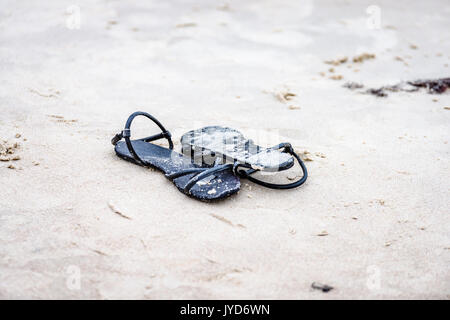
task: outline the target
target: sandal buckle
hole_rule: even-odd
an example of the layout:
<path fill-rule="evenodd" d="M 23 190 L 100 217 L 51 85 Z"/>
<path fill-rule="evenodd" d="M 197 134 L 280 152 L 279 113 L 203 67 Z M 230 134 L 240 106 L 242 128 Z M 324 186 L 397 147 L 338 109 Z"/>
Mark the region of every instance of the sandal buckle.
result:
<path fill-rule="evenodd" d="M 116 145 L 118 141 L 119 142 L 123 137 L 123 132 L 119 132 L 121 133 L 117 133 L 111 140 L 112 145 Z"/>

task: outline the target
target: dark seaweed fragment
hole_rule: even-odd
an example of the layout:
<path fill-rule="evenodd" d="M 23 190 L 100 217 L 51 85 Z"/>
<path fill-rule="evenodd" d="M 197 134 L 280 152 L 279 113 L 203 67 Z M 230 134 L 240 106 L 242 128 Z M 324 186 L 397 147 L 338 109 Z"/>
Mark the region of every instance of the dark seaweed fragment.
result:
<path fill-rule="evenodd" d="M 450 78 L 440 78 L 442 79 L 428 80 L 421 80 L 411 81 L 407 83 L 418 88 L 423 88 L 427 89 L 428 93 L 437 94 L 441 94 L 445 92 L 450 86 Z"/>
<path fill-rule="evenodd" d="M 360 89 L 364 87 L 364 85 L 356 82 L 348 82 L 346 83 L 342 86 L 351 90 L 353 90 Z"/>
<path fill-rule="evenodd" d="M 321 290 L 321 291 L 326 293 L 327 292 L 332 291 L 330 290 L 335 289 L 333 287 L 328 285 L 315 282 L 314 281 L 311 285 L 312 288 L 317 290 Z"/>
<path fill-rule="evenodd" d="M 379 97 L 385 97 L 389 96 L 385 93 L 384 88 L 385 87 L 383 87 L 376 89 L 372 88 L 365 91 L 367 94 L 371 94 L 376 96 Z"/>
<path fill-rule="evenodd" d="M 393 85 L 384 86 L 379 88 L 370 88 L 364 91 L 359 92 L 373 95 L 379 97 L 388 97 L 387 91 L 394 92 L 416 92 L 422 88 L 426 89 L 428 93 L 433 94 L 441 94 L 450 88 L 450 78 L 442 78 L 440 79 L 435 79 L 419 80 L 403 82 Z M 343 86 L 351 90 L 354 90 L 365 87 L 361 84 L 353 83 L 354 82 L 349 82 Z"/>

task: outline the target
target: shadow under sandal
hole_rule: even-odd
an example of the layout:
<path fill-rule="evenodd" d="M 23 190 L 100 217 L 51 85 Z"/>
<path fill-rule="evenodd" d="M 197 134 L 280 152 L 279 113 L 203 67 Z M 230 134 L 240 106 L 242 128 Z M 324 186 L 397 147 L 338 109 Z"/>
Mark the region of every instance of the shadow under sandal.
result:
<path fill-rule="evenodd" d="M 248 179 L 253 182 L 262 186 L 274 189 L 288 189 L 295 188 L 303 184 L 306 180 L 308 175 L 306 167 L 301 159 L 294 151 L 290 143 L 282 143 L 270 148 L 264 148 L 257 145 L 251 140 L 244 137 L 242 133 L 237 130 L 231 128 L 218 126 L 209 126 L 199 129 L 190 131 L 186 133 L 181 137 L 182 153 L 190 157 L 196 164 L 200 162 L 202 166 L 207 166 L 215 163 L 218 158 L 222 163 L 233 162 L 233 172 L 239 177 Z M 303 172 L 303 176 L 294 182 L 286 184 L 278 184 L 266 182 L 255 178 L 250 175 L 258 171 L 275 172 L 286 170 L 292 168 L 294 164 L 294 158 L 298 162 Z"/>
<path fill-rule="evenodd" d="M 189 157 L 173 151 L 173 143 L 171 139 L 171 135 L 156 118 L 145 112 L 135 112 L 129 116 L 123 131 L 117 134 L 111 141 L 115 148 L 116 154 L 121 158 L 139 165 L 156 168 L 163 172 L 167 178 L 173 182 L 179 190 L 187 195 L 200 200 L 216 200 L 225 198 L 239 191 L 240 187 L 240 179 L 232 173 L 232 164 L 216 164 L 211 167 L 201 167 L 194 164 Z M 130 129 L 132 121 L 137 116 L 144 116 L 151 120 L 160 128 L 162 132 L 158 134 L 144 138 L 133 140 L 130 139 Z M 169 148 L 165 148 L 149 142 L 163 138 L 167 139 L 169 144 Z"/>

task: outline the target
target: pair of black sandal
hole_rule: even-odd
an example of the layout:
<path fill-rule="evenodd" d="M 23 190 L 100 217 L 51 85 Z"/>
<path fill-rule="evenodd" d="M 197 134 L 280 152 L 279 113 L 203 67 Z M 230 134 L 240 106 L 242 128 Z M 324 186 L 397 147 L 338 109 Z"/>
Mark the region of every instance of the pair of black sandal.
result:
<path fill-rule="evenodd" d="M 240 187 L 240 178 L 245 178 L 257 184 L 274 189 L 291 189 L 301 185 L 307 180 L 307 170 L 301 159 L 294 151 L 290 143 L 282 143 L 271 148 L 265 148 L 255 145 L 252 140 L 247 140 L 239 131 L 229 128 L 217 126 L 211 126 L 187 132 L 181 138 L 182 154 L 174 151 L 170 132 L 153 116 L 145 112 L 135 112 L 129 116 L 123 131 L 115 135 L 111 141 L 115 148 L 116 154 L 121 158 L 139 165 L 156 168 L 162 171 L 177 187 L 181 192 L 200 200 L 216 200 L 225 198 L 239 191 Z M 255 171 L 268 171 L 275 172 L 290 169 L 294 164 L 294 158 L 299 162 L 304 175 L 297 181 L 287 184 L 275 184 L 262 181 L 251 176 Z M 151 120 L 161 129 L 161 133 L 140 139 L 131 140 L 130 128 L 133 120 L 137 116 L 144 116 Z M 150 142 L 164 138 L 168 140 L 169 148 L 162 147 Z"/>

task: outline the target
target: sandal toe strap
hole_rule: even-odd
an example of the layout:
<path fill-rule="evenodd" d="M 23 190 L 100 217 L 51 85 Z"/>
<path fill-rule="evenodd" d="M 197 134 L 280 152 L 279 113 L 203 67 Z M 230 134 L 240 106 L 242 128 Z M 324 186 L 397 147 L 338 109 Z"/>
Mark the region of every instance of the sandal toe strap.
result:
<path fill-rule="evenodd" d="M 184 188 L 184 193 L 189 193 L 193 186 L 203 179 L 209 176 L 219 172 L 227 170 L 231 170 L 233 165 L 231 164 L 223 164 L 221 165 L 217 165 L 211 168 L 189 168 L 178 171 L 171 174 L 166 174 L 166 177 L 172 180 L 185 175 L 195 173 L 194 177 L 191 177 Z"/>

